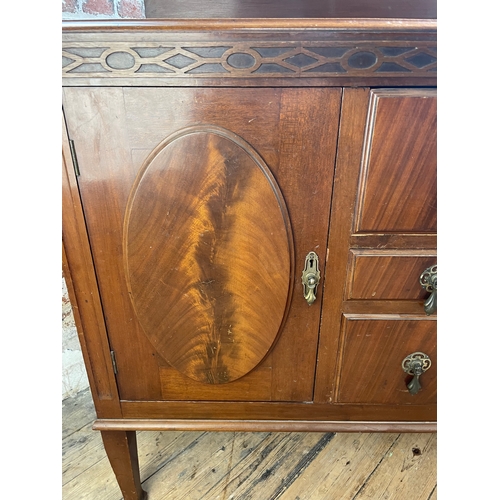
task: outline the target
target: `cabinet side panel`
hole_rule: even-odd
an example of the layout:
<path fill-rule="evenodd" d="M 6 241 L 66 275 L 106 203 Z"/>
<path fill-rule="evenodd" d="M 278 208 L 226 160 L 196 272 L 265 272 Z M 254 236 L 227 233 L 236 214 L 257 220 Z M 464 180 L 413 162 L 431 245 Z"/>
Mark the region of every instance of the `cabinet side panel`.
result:
<path fill-rule="evenodd" d="M 85 363 L 97 413 L 99 417 L 121 416 L 118 394 L 111 361 L 108 341 L 94 269 L 74 170 L 66 130 L 66 125 L 63 118 L 62 129 L 62 210 L 63 248 L 63 269 L 65 274 Z"/>

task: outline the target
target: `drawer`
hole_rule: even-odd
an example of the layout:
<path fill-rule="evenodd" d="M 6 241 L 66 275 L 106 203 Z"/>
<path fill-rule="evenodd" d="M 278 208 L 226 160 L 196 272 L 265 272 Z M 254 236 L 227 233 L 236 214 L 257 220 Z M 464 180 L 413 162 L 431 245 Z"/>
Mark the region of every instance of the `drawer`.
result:
<path fill-rule="evenodd" d="M 410 254 L 393 251 L 389 253 L 382 251 L 350 250 L 348 284 L 346 288 L 346 300 L 423 300 L 430 294 L 420 285 L 420 277 L 423 271 L 437 263 L 436 251 L 417 252 Z"/>
<path fill-rule="evenodd" d="M 437 349 L 436 334 L 436 320 L 424 317 L 416 317 L 405 319 L 384 316 L 379 319 L 344 318 L 343 324 L 344 344 L 341 362 L 341 374 L 338 393 L 338 401 L 342 403 L 407 404 L 436 404 L 437 387 L 436 382 L 437 367 L 436 358 Z M 405 372 L 402 367 L 403 360 L 410 354 L 422 352 L 430 358 L 431 366 L 418 378 L 422 389 L 416 394 L 410 394 L 407 385 L 413 377 Z"/>
<path fill-rule="evenodd" d="M 403 89 L 378 89 L 371 92 L 370 106 L 364 140 L 365 144 L 360 177 L 355 233 L 373 232 L 434 233 L 437 229 L 437 184 L 436 175 L 437 161 L 436 106 L 437 102 L 435 89 L 421 89 L 409 92 Z"/>

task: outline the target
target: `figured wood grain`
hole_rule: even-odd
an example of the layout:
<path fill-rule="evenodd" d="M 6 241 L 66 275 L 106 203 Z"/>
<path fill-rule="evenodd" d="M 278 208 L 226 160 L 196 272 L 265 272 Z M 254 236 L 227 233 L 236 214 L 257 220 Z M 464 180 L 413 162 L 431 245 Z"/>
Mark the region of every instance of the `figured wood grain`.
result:
<path fill-rule="evenodd" d="M 162 357 L 182 373 L 197 381 L 212 384 L 228 383 L 245 375 L 261 361 L 275 341 L 286 314 L 293 275 L 293 244 L 287 210 L 278 186 L 267 166 L 254 150 L 240 138 L 226 130 L 212 127 L 196 127 L 181 131 L 158 146 L 142 168 L 132 189 L 126 214 L 124 231 L 125 263 L 131 298 L 138 318 L 146 334 Z"/>
<path fill-rule="evenodd" d="M 429 293 L 422 288 L 419 281 L 420 276 L 425 269 L 436 264 L 436 256 L 434 251 L 431 255 L 422 255 L 422 252 L 414 251 L 402 251 L 351 250 L 350 259 L 350 271 L 346 295 L 346 299 L 371 300 L 421 300 L 428 297 Z"/>
<path fill-rule="evenodd" d="M 341 363 L 341 374 L 337 401 L 348 403 L 406 404 L 429 404 L 436 403 L 437 346 L 436 323 L 434 319 L 424 318 L 406 319 L 397 317 L 377 319 L 366 319 L 362 316 L 355 318 L 348 318 L 344 321 L 345 337 Z M 422 388 L 416 395 L 410 394 L 405 385 L 413 378 L 402 370 L 402 363 L 405 357 L 415 352 L 423 352 L 430 357 L 432 364 L 428 370 L 421 375 L 420 380 Z"/>
<path fill-rule="evenodd" d="M 356 232 L 435 232 L 437 227 L 437 179 L 436 175 L 437 161 L 437 143 L 436 126 L 437 122 L 436 93 L 434 89 L 391 90 L 372 90 L 371 95 L 369 114 L 365 136 L 364 156 L 358 198 L 356 225 Z"/>

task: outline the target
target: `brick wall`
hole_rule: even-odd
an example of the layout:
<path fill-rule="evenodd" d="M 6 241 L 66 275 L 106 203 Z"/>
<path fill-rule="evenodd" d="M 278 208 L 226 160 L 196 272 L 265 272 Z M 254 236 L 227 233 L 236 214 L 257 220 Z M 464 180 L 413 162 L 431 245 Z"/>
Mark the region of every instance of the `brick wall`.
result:
<path fill-rule="evenodd" d="M 80 19 L 103 18 L 145 18 L 144 0 L 62 0 L 62 19 Z"/>

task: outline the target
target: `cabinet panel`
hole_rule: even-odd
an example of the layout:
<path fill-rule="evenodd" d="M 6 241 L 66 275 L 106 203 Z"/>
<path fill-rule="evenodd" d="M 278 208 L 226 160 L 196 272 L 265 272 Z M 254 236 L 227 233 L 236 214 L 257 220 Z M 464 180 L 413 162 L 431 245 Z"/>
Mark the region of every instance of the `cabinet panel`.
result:
<path fill-rule="evenodd" d="M 348 403 L 405 404 L 427 404 L 436 403 L 437 388 L 436 383 L 437 366 L 436 359 L 437 346 L 436 335 L 436 320 L 421 318 L 403 319 L 395 318 L 370 319 L 344 318 L 345 338 L 341 366 L 341 375 L 337 401 Z M 405 358 L 415 352 L 422 352 L 431 358 L 431 367 L 421 375 L 420 380 L 422 388 L 417 394 L 411 395 L 406 386 L 413 378 L 402 369 L 402 363 Z"/>
<path fill-rule="evenodd" d="M 437 185 L 436 175 L 437 157 L 436 112 L 436 92 L 431 89 L 399 90 L 395 89 L 372 90 L 364 139 L 364 152 L 358 197 L 357 216 L 355 226 L 356 232 L 405 232 L 410 233 L 435 232 L 437 225 L 436 209 Z"/>
<path fill-rule="evenodd" d="M 304 299 L 301 277 L 305 256 L 314 249 L 324 270 L 340 100 L 340 89 L 291 89 L 65 88 L 64 101 L 70 136 L 74 141 L 80 166 L 79 185 L 106 319 L 111 348 L 115 351 L 120 398 L 130 400 L 161 400 L 173 396 L 172 383 L 179 379 L 177 368 L 195 380 L 185 377 L 182 399 L 249 400 L 245 375 L 260 386 L 258 393 L 250 391 L 255 400 L 308 401 L 312 399 L 321 303 L 321 288 L 316 302 L 310 307 Z M 232 376 L 218 378 L 219 392 L 200 391 L 199 384 L 209 382 L 206 373 L 219 373 L 211 368 L 198 379 L 185 360 L 201 349 L 205 349 L 198 367 L 207 365 L 213 344 L 208 334 L 199 334 L 200 328 L 227 327 L 231 332 L 233 317 L 202 323 L 181 292 L 176 302 L 162 296 L 160 279 L 167 268 L 180 271 L 179 282 L 197 284 L 198 298 L 202 296 L 200 281 L 219 289 L 216 295 L 205 294 L 203 300 L 218 310 L 228 310 L 224 301 L 235 302 L 245 321 L 260 316 L 244 339 L 249 360 L 241 373 L 234 372 L 246 352 L 225 351 L 222 364 L 232 367 Z M 228 217 L 219 224 L 219 237 L 205 245 L 205 263 L 214 257 L 216 276 L 198 274 L 194 281 L 185 278 L 196 266 L 196 258 L 179 266 L 182 254 L 173 265 L 174 255 L 192 252 L 201 245 L 200 231 L 189 230 L 194 220 L 188 210 L 196 190 L 203 200 L 203 182 L 212 182 L 223 195 L 216 198 Z M 188 134 L 189 143 L 157 164 L 158 178 L 141 175 L 161 144 L 185 130 L 226 131 L 222 134 L 199 134 L 208 144 L 191 143 L 196 134 Z M 163 344 L 171 354 L 180 351 L 165 330 L 155 330 L 155 324 L 177 323 L 180 340 L 183 330 L 188 348 L 177 364 L 158 345 Z M 129 276 L 125 252 L 137 243 L 134 259 L 133 279 Z M 165 222 L 179 196 L 186 197 L 171 226 Z M 183 247 L 169 246 L 176 236 L 187 241 Z M 210 211 L 210 195 L 206 196 L 202 211 Z M 240 268 L 239 277 L 224 278 L 224 273 L 233 273 Z M 182 173 L 174 183 L 170 170 Z M 223 391 L 232 384 L 241 385 L 242 391 L 233 388 Z M 186 321 L 193 312 L 198 319 Z M 134 243 L 127 239 L 133 233 Z"/>
<path fill-rule="evenodd" d="M 186 401 L 199 400 L 222 401 L 228 400 L 235 401 L 267 401 L 271 400 L 271 393 L 269 389 L 272 383 L 273 370 L 270 364 L 263 361 L 258 367 L 246 375 L 230 383 L 224 384 L 222 391 L 220 385 L 209 384 L 200 382 L 196 383 L 175 369 L 166 365 L 160 367 L 160 372 L 162 392 L 162 398 L 167 401 Z"/>

